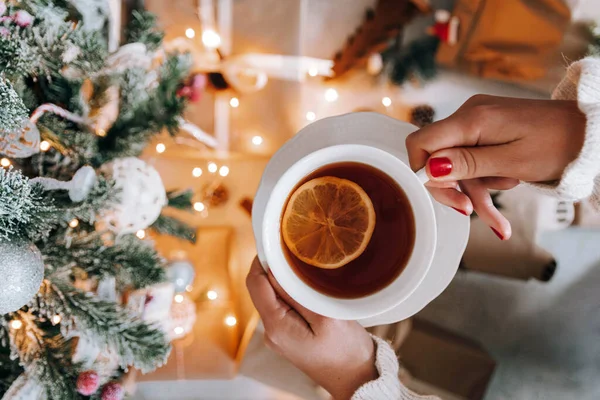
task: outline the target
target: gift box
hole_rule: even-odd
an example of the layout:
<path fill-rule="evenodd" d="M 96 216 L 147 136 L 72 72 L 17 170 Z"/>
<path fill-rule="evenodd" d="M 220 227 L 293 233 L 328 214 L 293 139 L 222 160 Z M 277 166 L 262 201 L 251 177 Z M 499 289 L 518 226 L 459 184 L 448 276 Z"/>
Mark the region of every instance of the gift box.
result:
<path fill-rule="evenodd" d="M 404 385 L 416 393 L 424 395 L 435 395 L 444 400 L 479 400 L 483 398 L 496 366 L 495 362 L 491 355 L 476 341 L 454 333 L 432 323 L 416 318 L 394 324 L 381 326 L 372 328 L 372 333 L 390 341 L 397 353 L 401 362 L 400 378 Z"/>
<path fill-rule="evenodd" d="M 456 44 L 442 43 L 437 54 L 437 61 L 440 65 L 457 69 L 479 77 L 514 82 L 549 94 L 564 75 L 565 60 L 575 60 L 584 56 L 588 45 L 576 27 L 570 27 L 571 14 L 568 6 L 561 0 L 504 0 L 500 1 L 466 0 L 457 0 L 452 14 L 460 23 Z"/>

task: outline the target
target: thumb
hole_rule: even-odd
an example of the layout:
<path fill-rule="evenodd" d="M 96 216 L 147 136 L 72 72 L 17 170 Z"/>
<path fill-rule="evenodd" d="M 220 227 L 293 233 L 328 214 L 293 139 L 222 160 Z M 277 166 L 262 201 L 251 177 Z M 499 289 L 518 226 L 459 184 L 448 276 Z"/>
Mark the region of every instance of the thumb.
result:
<path fill-rule="evenodd" d="M 484 177 L 511 176 L 506 174 L 506 168 L 510 166 L 510 162 L 507 158 L 507 146 L 501 145 L 496 146 L 464 147 L 449 148 L 435 152 L 429 158 L 427 162 L 427 173 L 432 181 L 452 181 Z"/>

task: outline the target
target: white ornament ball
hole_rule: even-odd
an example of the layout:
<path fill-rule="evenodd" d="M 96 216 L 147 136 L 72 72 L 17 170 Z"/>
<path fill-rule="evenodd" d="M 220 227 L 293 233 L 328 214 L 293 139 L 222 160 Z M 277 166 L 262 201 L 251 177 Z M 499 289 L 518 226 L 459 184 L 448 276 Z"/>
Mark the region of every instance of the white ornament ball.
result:
<path fill-rule="evenodd" d="M 381 54 L 379 53 L 374 53 L 369 56 L 369 57 L 367 61 L 367 70 L 368 74 L 373 75 L 378 75 L 383 69 L 383 59 Z"/>
<path fill-rule="evenodd" d="M 12 158 L 28 158 L 40 151 L 40 133 L 36 125 L 28 119 L 24 119 L 20 128 L 14 131 L 8 132 L 0 130 L 0 153 Z"/>
<path fill-rule="evenodd" d="M 181 303 L 174 300 L 171 307 L 167 334 L 168 334 L 170 340 L 178 339 L 183 337 L 192 331 L 194 325 L 196 320 L 196 307 L 194 302 L 187 296 L 183 296 Z"/>
<path fill-rule="evenodd" d="M 44 275 L 44 266 L 40 252 L 34 244 L 21 240 L 13 241 L 0 241 L 0 315 L 15 311 L 19 309 L 30 301 L 38 291 L 42 282 Z"/>
<path fill-rule="evenodd" d="M 179 293 L 185 291 L 187 286 L 192 284 L 195 276 L 195 270 L 193 265 L 188 261 L 176 261 L 171 263 L 170 263 L 167 269 L 167 275 L 168 279 L 174 286 L 175 292 Z"/>
<path fill-rule="evenodd" d="M 167 203 L 165 189 L 159 174 L 153 167 L 136 157 L 129 157 L 116 159 L 102 166 L 101 171 L 107 176 L 115 181 L 115 186 L 119 191 L 120 201 L 111 210 L 104 212 L 99 219 L 106 224 L 110 230 L 119 235 L 133 233 L 146 228 L 156 221 L 160 214 L 162 209 Z"/>

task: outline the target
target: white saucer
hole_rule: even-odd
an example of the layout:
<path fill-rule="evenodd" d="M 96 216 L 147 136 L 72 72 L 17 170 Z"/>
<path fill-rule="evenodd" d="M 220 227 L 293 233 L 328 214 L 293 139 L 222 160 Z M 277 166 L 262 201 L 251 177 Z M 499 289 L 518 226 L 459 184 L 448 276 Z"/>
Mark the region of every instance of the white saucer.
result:
<path fill-rule="evenodd" d="M 272 189 L 283 173 L 295 163 L 308 154 L 325 147 L 343 144 L 361 144 L 379 148 L 392 154 L 408 164 L 405 142 L 406 137 L 416 129 L 414 126 L 377 113 L 365 112 L 348 114 L 324 119 L 307 126 L 278 150 L 269 162 L 263 174 L 262 179 L 255 197 L 252 213 L 252 221 L 259 260 L 264 264 L 265 258 L 262 242 L 262 225 L 266 206 Z M 426 277 L 413 294 L 393 309 L 379 315 L 358 321 L 365 327 L 391 323 L 403 320 L 417 313 L 444 291 L 454 277 L 468 240 L 470 223 L 469 218 L 451 209 L 433 201 L 438 231 L 437 245 L 432 264 Z"/>

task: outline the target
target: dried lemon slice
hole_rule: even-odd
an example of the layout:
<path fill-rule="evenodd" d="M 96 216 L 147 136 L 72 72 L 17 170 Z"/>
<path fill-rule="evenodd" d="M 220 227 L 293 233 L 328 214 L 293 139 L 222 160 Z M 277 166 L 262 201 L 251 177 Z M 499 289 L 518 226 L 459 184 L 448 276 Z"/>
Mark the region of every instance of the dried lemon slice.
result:
<path fill-rule="evenodd" d="M 360 256 L 366 248 L 374 231 L 376 216 L 372 202 L 363 189 L 354 182 L 344 179 L 326 176 L 313 179 L 300 186 L 292 195 L 287 204 L 282 221 L 282 233 L 285 244 L 296 257 L 307 264 L 320 268 L 333 269 L 342 267 Z"/>

